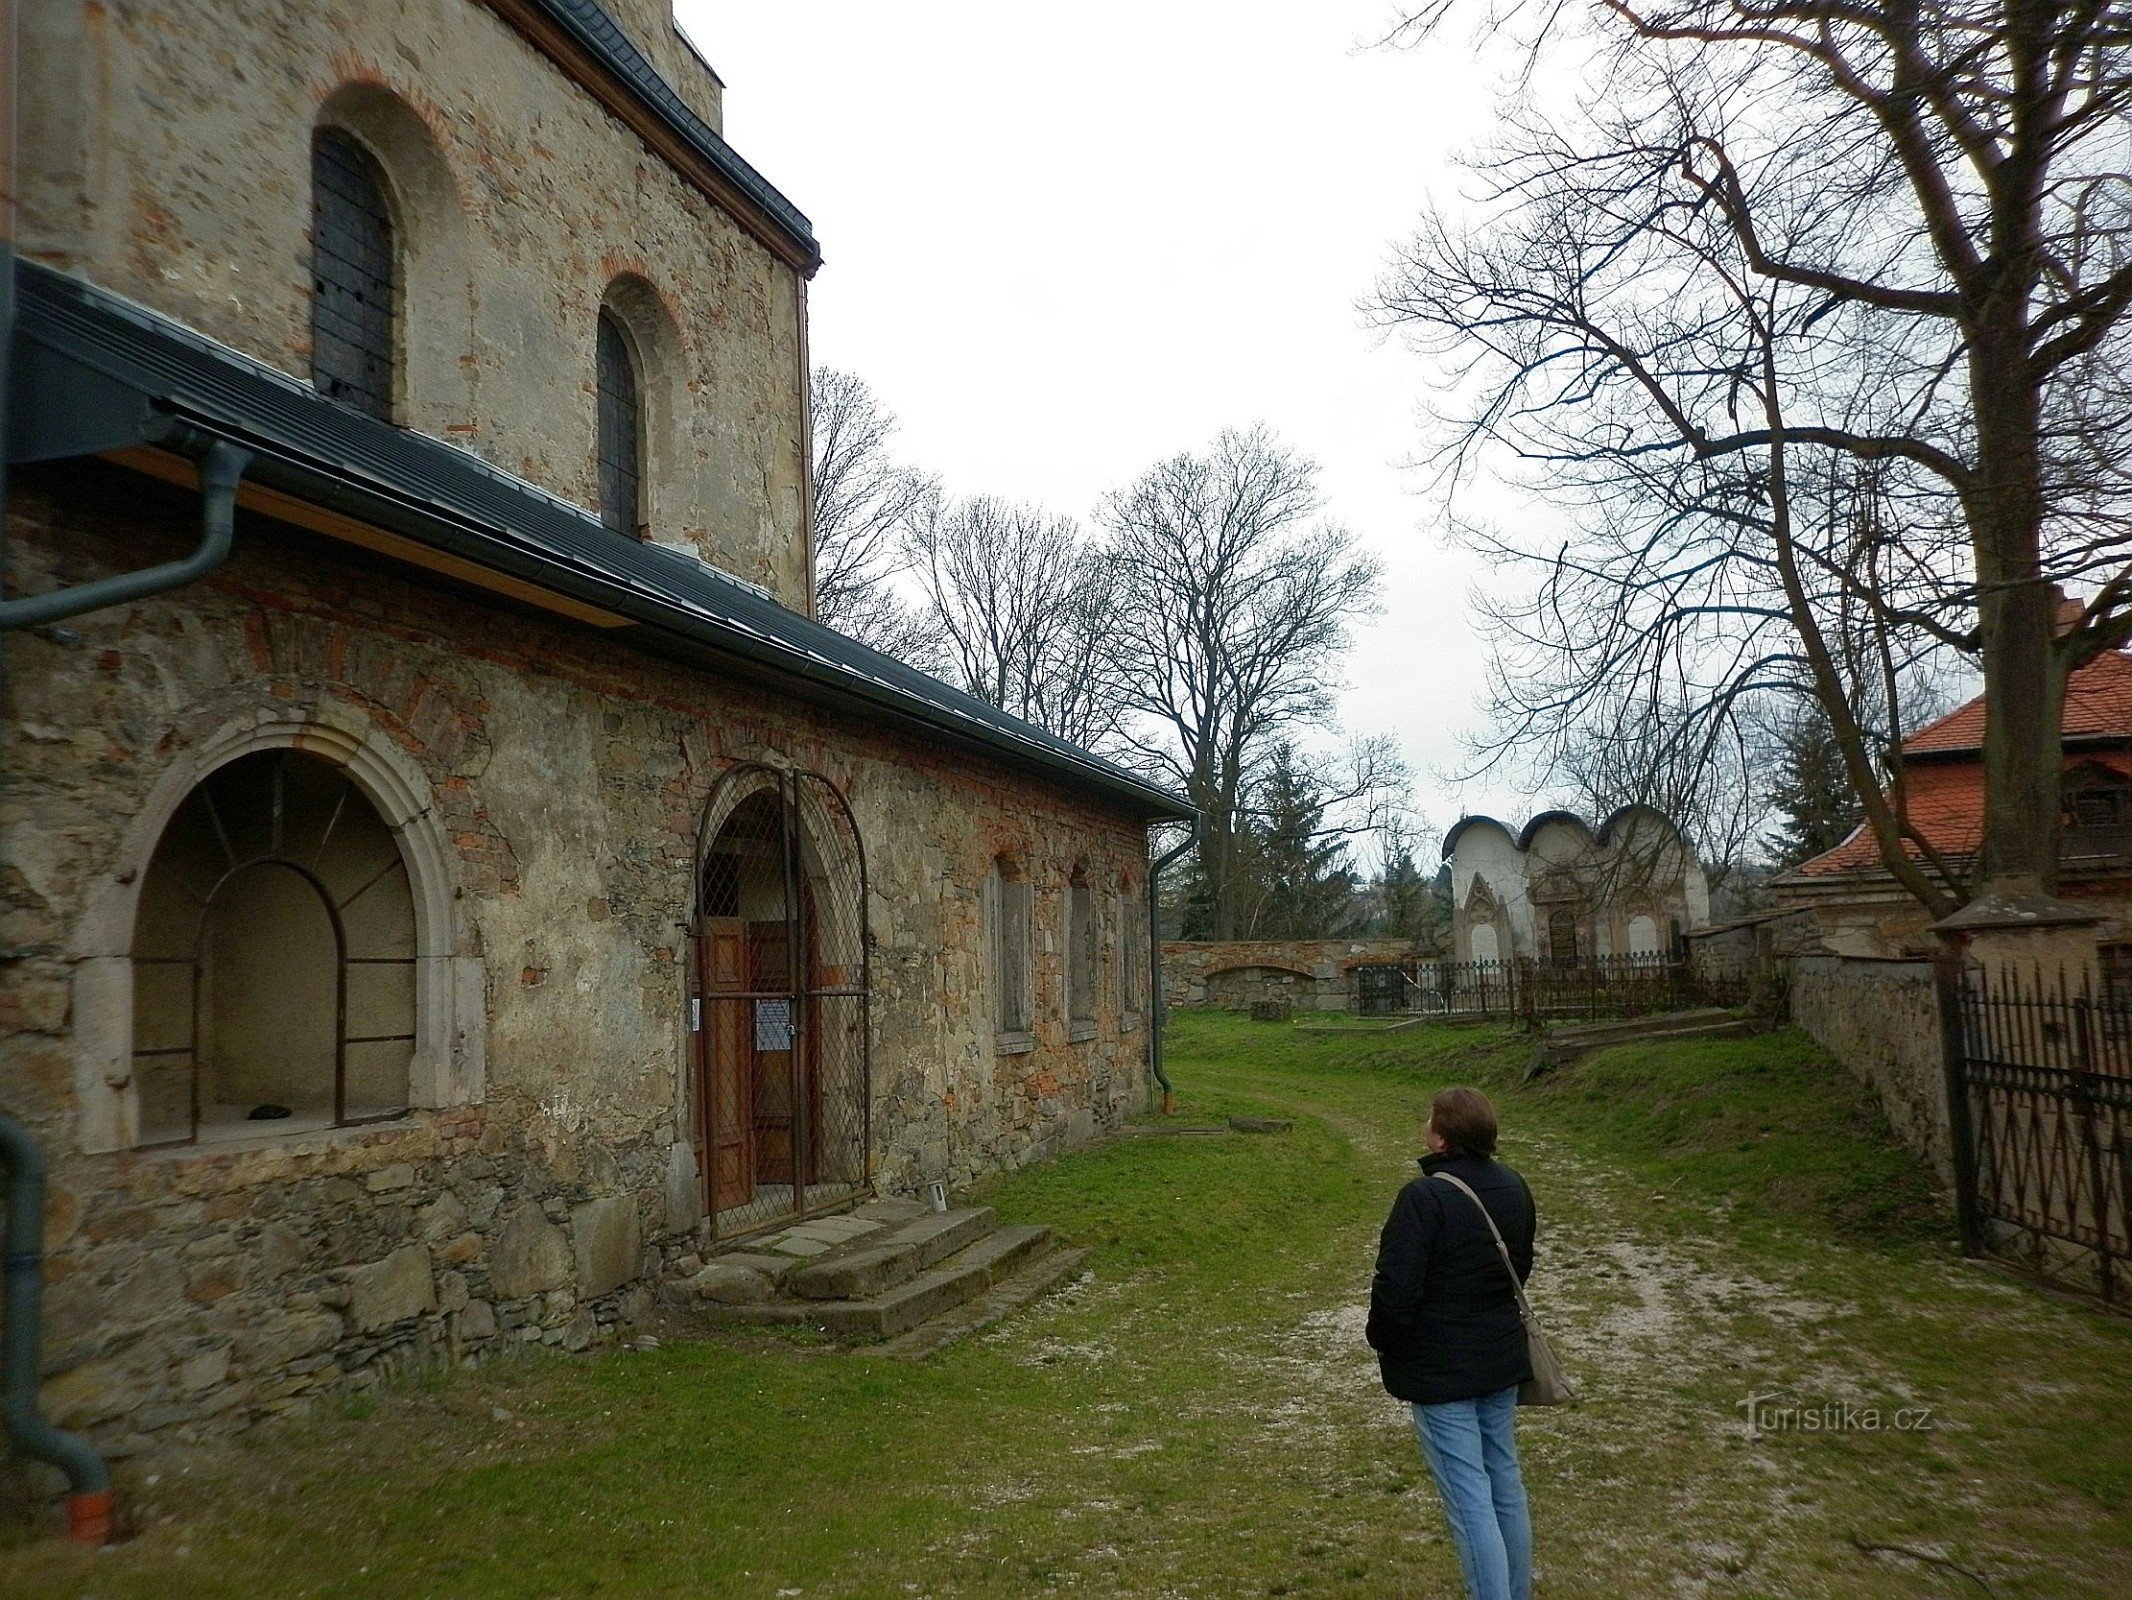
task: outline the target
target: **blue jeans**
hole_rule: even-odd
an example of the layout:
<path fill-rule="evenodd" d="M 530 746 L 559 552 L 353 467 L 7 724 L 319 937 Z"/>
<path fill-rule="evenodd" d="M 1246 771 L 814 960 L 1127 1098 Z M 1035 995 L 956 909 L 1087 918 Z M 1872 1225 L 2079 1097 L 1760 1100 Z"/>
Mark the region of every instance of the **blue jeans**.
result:
<path fill-rule="evenodd" d="M 1530 1600 L 1532 1541 L 1528 1505 L 1517 1461 L 1514 1436 L 1517 1390 L 1514 1386 L 1474 1399 L 1412 1407 L 1417 1436 L 1440 1493 L 1470 1600 Z"/>

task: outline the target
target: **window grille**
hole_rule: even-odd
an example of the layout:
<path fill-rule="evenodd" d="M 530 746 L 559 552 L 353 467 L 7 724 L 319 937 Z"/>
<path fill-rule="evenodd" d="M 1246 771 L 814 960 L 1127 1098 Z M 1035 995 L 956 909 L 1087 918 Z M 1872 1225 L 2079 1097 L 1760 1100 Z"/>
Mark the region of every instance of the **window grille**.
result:
<path fill-rule="evenodd" d="M 312 365 L 314 385 L 326 396 L 383 421 L 392 419 L 395 247 L 382 179 L 374 162 L 353 138 L 335 129 L 320 129 L 313 141 L 312 293 Z"/>
<path fill-rule="evenodd" d="M 641 414 L 637 373 L 626 335 L 611 312 L 601 311 L 598 320 L 596 359 L 598 404 L 599 508 L 602 522 L 612 530 L 637 538 L 643 534 L 641 470 Z"/>
<path fill-rule="evenodd" d="M 416 1025 L 417 951 L 413 904 L 406 866 L 390 827 L 340 767 L 314 755 L 285 749 L 253 753 L 216 770 L 192 792 L 167 825 L 145 875 L 133 942 L 134 996 L 132 1063 L 141 1105 L 141 1144 L 180 1143 L 347 1125 L 404 1114 Z"/>

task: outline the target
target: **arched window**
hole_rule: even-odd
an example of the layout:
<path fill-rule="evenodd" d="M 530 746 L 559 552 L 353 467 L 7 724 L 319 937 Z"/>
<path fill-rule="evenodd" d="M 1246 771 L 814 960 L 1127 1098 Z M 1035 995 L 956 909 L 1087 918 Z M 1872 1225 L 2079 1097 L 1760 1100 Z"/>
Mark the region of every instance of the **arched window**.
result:
<path fill-rule="evenodd" d="M 348 133 L 327 126 L 314 133 L 312 165 L 312 369 L 315 386 L 327 396 L 381 420 L 392 420 L 397 263 L 393 228 L 381 172 L 367 152 Z"/>
<path fill-rule="evenodd" d="M 338 1126 L 396 1116 L 407 1110 L 416 1030 L 417 945 L 414 908 L 407 868 L 393 833 L 341 767 L 314 754 L 279 748 L 244 756 L 214 771 L 190 793 L 161 836 L 144 878 L 134 932 L 133 1073 L 139 1091 L 141 1144 L 179 1143 Z"/>
<path fill-rule="evenodd" d="M 602 522 L 611 529 L 632 537 L 643 537 L 642 457 L 643 423 L 637 366 L 628 335 L 612 312 L 603 309 L 598 316 L 596 346 L 598 421 L 599 510 Z"/>

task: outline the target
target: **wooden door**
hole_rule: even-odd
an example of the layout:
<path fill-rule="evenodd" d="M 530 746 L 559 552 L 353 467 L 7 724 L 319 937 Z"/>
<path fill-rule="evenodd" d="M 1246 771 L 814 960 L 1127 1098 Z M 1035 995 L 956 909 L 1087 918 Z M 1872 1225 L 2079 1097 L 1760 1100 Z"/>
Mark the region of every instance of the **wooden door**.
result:
<path fill-rule="evenodd" d="M 737 997 L 748 988 L 747 928 L 739 918 L 703 918 L 696 938 L 697 978 L 703 1013 L 697 1035 L 699 1084 L 698 1103 L 707 1126 L 701 1137 L 709 1149 L 707 1171 L 713 1214 L 748 1203 L 757 1183 L 754 1131 L 754 1072 L 749 1001 Z"/>
<path fill-rule="evenodd" d="M 752 1002 L 753 1102 L 756 1177 L 760 1183 L 797 1185 L 801 1180 L 795 1169 L 795 1136 L 798 1102 L 793 1043 L 796 1022 L 789 924 L 783 918 L 746 924 L 751 989 L 758 997 Z"/>

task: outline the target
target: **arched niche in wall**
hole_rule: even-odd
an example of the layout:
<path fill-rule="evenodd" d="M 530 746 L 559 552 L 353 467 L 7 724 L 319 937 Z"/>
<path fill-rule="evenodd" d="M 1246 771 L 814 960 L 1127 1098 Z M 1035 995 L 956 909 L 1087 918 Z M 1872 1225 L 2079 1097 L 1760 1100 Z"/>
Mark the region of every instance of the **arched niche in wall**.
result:
<path fill-rule="evenodd" d="M 376 168 L 389 209 L 398 281 L 395 311 L 396 387 L 391 420 L 437 438 L 453 438 L 452 429 L 475 421 L 473 270 L 466 205 L 438 139 L 416 109 L 386 85 L 366 80 L 342 84 L 320 104 L 314 126 L 348 136 Z"/>
<path fill-rule="evenodd" d="M 353 1079 L 342 1073 L 338 1120 L 477 1102 L 484 1092 L 486 1002 L 484 970 L 459 919 L 451 851 L 420 768 L 353 709 L 325 701 L 308 721 L 269 713 L 244 715 L 185 748 L 161 774 L 113 854 L 124 866 L 93 893 L 74 939 L 75 1087 L 82 1149 L 103 1152 L 171 1139 L 176 1108 L 141 1069 L 150 1052 L 216 1039 L 231 1046 L 233 1104 L 245 1097 L 245 1060 L 259 1056 L 241 1018 L 227 1036 L 216 1011 L 235 1002 L 245 974 L 276 954 L 248 937 L 248 923 L 271 912 L 288 933 L 286 954 L 311 977 L 352 983 L 354 1027 L 337 1043 L 314 1030 L 300 1037 L 329 1050 L 353 1041 Z M 238 824 L 202 802 L 220 776 L 263 795 L 265 808 Z M 282 752 L 297 763 L 296 804 L 319 837 L 298 840 L 285 771 L 277 845 L 272 767 Z M 180 959 L 207 1012 L 195 1034 L 172 1036 L 192 1018 L 190 994 L 172 993 L 157 975 L 167 956 Z M 383 899 L 362 895 L 328 910 L 365 884 L 339 852 L 352 841 L 368 851 L 379 883 L 397 882 Z M 350 958 L 370 970 L 353 976 L 332 971 Z M 241 1110 L 280 1102 L 261 1089 Z M 163 847 L 191 831 L 180 856 Z M 313 1105 L 300 1126 L 324 1122 Z M 309 802 L 330 795 L 325 817 Z"/>

